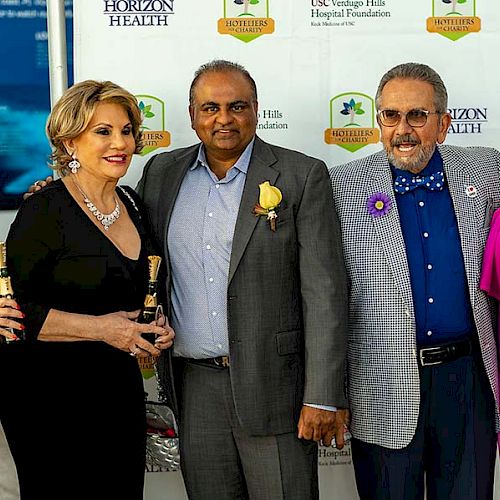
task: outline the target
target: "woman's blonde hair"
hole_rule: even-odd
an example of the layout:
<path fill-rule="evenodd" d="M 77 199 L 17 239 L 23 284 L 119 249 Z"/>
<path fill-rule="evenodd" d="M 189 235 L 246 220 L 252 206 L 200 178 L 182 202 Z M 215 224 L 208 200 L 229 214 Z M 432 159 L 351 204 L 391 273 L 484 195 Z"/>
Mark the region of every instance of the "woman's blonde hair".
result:
<path fill-rule="evenodd" d="M 141 126 L 142 116 L 135 97 L 126 90 L 110 81 L 102 81 L 87 80 L 75 84 L 66 91 L 55 105 L 47 120 L 46 131 L 48 138 L 54 149 L 50 157 L 50 166 L 61 175 L 66 175 L 68 171 L 68 164 L 72 159 L 63 142 L 78 137 L 87 127 L 90 122 L 99 103 L 115 103 L 123 106 L 129 117 L 136 146 L 135 153 L 139 153 L 143 147 Z"/>

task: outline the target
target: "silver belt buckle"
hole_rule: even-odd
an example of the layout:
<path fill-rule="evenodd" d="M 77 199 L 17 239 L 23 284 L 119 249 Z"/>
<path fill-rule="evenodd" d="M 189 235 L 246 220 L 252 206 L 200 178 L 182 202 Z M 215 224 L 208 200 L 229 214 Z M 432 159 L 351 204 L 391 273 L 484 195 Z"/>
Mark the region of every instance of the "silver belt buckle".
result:
<path fill-rule="evenodd" d="M 425 353 L 432 352 L 439 352 L 442 348 L 438 346 L 434 347 L 423 348 L 419 350 L 419 356 L 420 362 L 422 366 L 427 366 L 438 365 L 442 363 L 442 361 L 427 362 L 425 361 L 423 356 Z"/>

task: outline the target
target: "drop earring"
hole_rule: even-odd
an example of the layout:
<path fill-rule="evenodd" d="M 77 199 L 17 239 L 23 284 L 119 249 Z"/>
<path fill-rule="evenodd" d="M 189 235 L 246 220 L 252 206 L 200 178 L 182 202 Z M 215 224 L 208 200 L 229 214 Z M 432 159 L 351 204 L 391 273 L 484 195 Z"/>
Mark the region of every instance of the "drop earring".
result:
<path fill-rule="evenodd" d="M 81 166 L 79 161 L 76 158 L 75 154 L 72 155 L 72 160 L 69 162 L 68 167 L 74 175 L 75 174 L 76 174 L 78 170 Z"/>

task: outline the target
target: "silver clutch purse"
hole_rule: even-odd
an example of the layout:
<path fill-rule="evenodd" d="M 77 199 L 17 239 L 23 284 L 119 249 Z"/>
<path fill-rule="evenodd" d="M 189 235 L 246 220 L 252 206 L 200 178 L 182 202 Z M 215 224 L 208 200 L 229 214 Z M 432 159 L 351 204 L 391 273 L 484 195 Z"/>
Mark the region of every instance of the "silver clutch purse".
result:
<path fill-rule="evenodd" d="M 179 469 L 180 465 L 180 456 L 178 430 L 174 414 L 172 410 L 164 403 L 160 402 L 146 401 L 147 436 L 146 449 L 146 466 L 148 470 L 159 469 L 169 471 L 175 471 Z"/>

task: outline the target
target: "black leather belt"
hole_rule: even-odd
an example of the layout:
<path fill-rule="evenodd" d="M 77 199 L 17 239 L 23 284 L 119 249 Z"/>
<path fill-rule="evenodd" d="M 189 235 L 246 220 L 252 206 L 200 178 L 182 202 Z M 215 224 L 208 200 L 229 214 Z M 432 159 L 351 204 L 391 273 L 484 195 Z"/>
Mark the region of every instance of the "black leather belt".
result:
<path fill-rule="evenodd" d="M 472 342 L 469 338 L 458 342 L 422 348 L 418 349 L 418 359 L 420 366 L 427 366 L 438 365 L 455 360 L 463 356 L 472 354 L 473 350 Z"/>
<path fill-rule="evenodd" d="M 194 358 L 181 358 L 187 362 L 201 365 L 214 367 L 221 368 L 226 368 L 230 365 L 228 356 L 219 356 L 221 357 L 207 358 L 199 358 L 201 359 Z"/>

